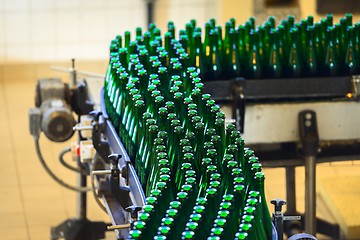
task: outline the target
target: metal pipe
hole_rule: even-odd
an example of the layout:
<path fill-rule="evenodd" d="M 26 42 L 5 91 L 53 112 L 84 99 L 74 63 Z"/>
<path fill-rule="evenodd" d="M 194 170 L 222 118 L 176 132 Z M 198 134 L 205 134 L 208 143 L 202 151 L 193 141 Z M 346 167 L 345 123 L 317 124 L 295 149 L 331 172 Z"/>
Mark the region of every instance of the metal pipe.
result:
<path fill-rule="evenodd" d="M 154 4 L 155 0 L 148 0 L 146 1 L 147 13 L 147 23 L 149 27 L 149 24 L 154 22 Z"/>
<path fill-rule="evenodd" d="M 312 235 L 315 235 L 317 231 L 316 230 L 316 160 L 315 156 L 307 156 L 305 159 L 305 232 L 306 232 Z"/>
<path fill-rule="evenodd" d="M 288 166 L 285 168 L 286 178 L 286 193 L 287 209 L 286 213 L 295 214 L 296 212 L 296 188 L 295 171 L 295 167 L 293 166 Z"/>
<path fill-rule="evenodd" d="M 86 192 L 78 192 L 77 195 L 77 215 L 78 219 L 86 220 L 87 218 L 87 196 Z M 79 173 L 77 179 L 79 187 L 84 187 L 84 189 L 87 185 L 87 176 L 81 173 Z M 81 168 L 81 166 L 79 163 L 79 168 Z"/>
<path fill-rule="evenodd" d="M 131 227 L 131 225 L 129 222 L 128 224 L 116 225 L 108 226 L 107 229 L 109 230 L 122 229 L 126 229 Z"/>
<path fill-rule="evenodd" d="M 96 175 L 106 175 L 111 174 L 111 170 L 96 170 L 91 172 L 93 173 L 91 174 Z"/>

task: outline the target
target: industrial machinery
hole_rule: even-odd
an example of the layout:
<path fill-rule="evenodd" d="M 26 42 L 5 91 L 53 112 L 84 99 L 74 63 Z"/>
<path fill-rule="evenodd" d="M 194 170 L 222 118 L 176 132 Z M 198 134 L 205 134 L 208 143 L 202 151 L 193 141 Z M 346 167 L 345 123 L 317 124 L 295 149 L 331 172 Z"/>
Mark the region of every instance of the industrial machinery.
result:
<path fill-rule="evenodd" d="M 171 229 L 172 220 L 160 217 L 161 229 L 151 229 L 149 217 L 156 205 L 164 214 L 167 209 L 158 206 L 170 204 L 172 211 L 177 208 L 167 197 L 175 196 L 178 203 L 189 205 L 185 212 L 190 216 L 194 204 L 204 207 L 209 195 L 209 206 L 217 210 L 222 199 L 215 197 L 217 190 L 226 192 L 220 182 L 231 182 L 234 194 L 241 193 L 233 185 L 239 186 L 237 181 L 246 185 L 246 194 L 233 204 L 245 204 L 234 211 L 257 211 L 252 215 L 244 214 L 242 220 L 236 215 L 232 223 L 236 226 L 233 236 L 245 240 L 250 233 L 258 239 L 283 239 L 283 230 L 293 239 L 316 239 L 311 235 L 293 233 L 304 230 L 311 234 L 322 233 L 339 238 L 339 227 L 316 219 L 315 182 L 316 162 L 355 158 L 360 155 L 357 145 L 360 138 L 359 129 L 352 129 L 353 118 L 347 118 L 346 113 L 352 111 L 356 116 L 360 114 L 358 101 L 360 81 L 359 77 L 350 74 L 331 77 L 314 77 L 310 74 L 302 79 L 296 61 L 281 75 L 279 56 L 277 45 L 279 30 L 268 30 L 275 27 L 274 19 L 270 19 L 263 31 L 268 31 L 271 41 L 271 50 L 261 48 L 270 58 L 270 62 L 260 63 L 259 39 L 262 33 L 249 30 L 254 27 L 254 19 L 250 19 L 244 27 L 238 28 L 245 33 L 244 51 L 252 49 L 239 57 L 250 56 L 249 66 L 237 59 L 238 47 L 224 51 L 223 62 L 217 60 L 222 51 L 218 44 L 223 44 L 213 18 L 206 26 L 210 43 L 204 40 L 204 54 L 202 54 L 201 35 L 198 31 L 191 35 L 196 25 L 195 21 L 190 22 L 188 32 L 184 31 L 179 40 L 175 39 L 173 24 L 169 24 L 162 48 L 159 28 L 154 25 L 149 26 L 149 32 L 142 34 L 138 28 L 136 41 L 130 43 L 130 33 L 125 33 L 125 48 L 119 35 L 113 41 L 110 48 L 111 57 L 103 87 L 89 80 L 77 82 L 74 62 L 70 71 L 73 83 L 69 86 L 56 79 L 39 80 L 37 87 L 36 108 L 30 110 L 30 132 L 34 136 L 37 153 L 41 162 L 49 174 L 62 185 L 79 192 L 80 213 L 78 219 L 68 220 L 52 230 L 52 238 L 81 239 L 97 239 L 103 237 L 105 230 L 116 230 L 118 239 L 147 239 L 142 233 L 152 231 L 161 240 Z M 276 210 L 271 220 L 265 201 L 261 196 L 264 178 L 261 169 L 262 164 L 266 166 L 283 166 L 287 168 L 287 178 L 288 214 L 297 215 L 295 202 L 294 165 L 306 165 L 306 210 L 302 223 L 299 216 L 282 216 L 281 207 L 286 203 L 279 199 L 272 200 Z M 38 139 L 42 130 L 50 140 L 60 142 L 71 138 L 74 130 L 78 130 L 79 155 L 77 160 L 79 176 L 79 186 L 70 186 L 56 177 L 47 166 L 41 154 Z M 91 189 L 99 204 L 110 216 L 111 224 L 91 222 L 86 217 L 86 175 L 91 175 L 92 183 Z M 297 40 L 301 28 L 313 22 L 310 17 L 302 25 L 290 29 L 292 44 L 289 59 L 295 59 Z M 165 164 L 166 171 L 161 177 L 162 181 L 151 179 L 152 159 L 156 159 L 154 166 Z M 211 229 L 200 229 L 213 239 L 224 237 L 224 229 L 219 226 Z M 323 62 L 323 69 L 314 69 L 332 75 L 339 74 L 331 59 Z M 194 239 L 195 232 L 187 225 L 186 231 L 175 233 L 185 239 Z M 187 54 L 185 49 L 191 41 L 187 34 L 195 37 L 195 55 Z M 193 159 L 194 152 L 191 142 L 198 151 L 206 149 L 199 159 L 181 163 L 179 159 Z M 154 190 L 164 189 L 160 204 L 153 196 L 144 195 Z M 169 153 L 172 164 L 167 167 L 168 161 L 160 164 L 159 152 L 165 156 Z M 256 151 L 261 160 L 261 164 L 252 150 L 245 148 L 240 132 L 244 135 L 247 145 Z M 230 20 L 228 33 L 231 40 L 237 34 L 230 27 L 236 23 Z M 325 109 L 327 114 L 336 111 L 330 123 L 323 119 Z M 134 133 L 138 122 L 143 122 L 137 130 L 145 132 L 141 139 Z M 162 129 L 171 129 L 159 138 L 156 122 Z M 210 175 L 217 167 L 229 175 Z M 207 167 L 196 183 L 196 170 L 204 169 L 203 165 Z M 197 198 L 187 198 L 195 185 Z M 335 129 L 334 124 L 338 126 L 338 131 L 323 131 L 322 126 Z M 241 67 L 249 67 L 242 73 L 246 79 L 237 76 Z M 225 115 L 236 125 L 228 124 L 225 132 Z M 168 137 L 172 141 L 168 151 L 165 141 Z M 78 115 L 77 125 L 72 116 L 72 110 Z M 215 143 L 222 161 L 211 162 L 218 157 Z M 191 183 L 184 180 L 185 173 L 190 175 Z M 183 139 L 183 126 L 187 126 L 187 134 Z M 204 126 L 216 126 L 207 133 Z M 212 141 L 205 146 L 204 135 Z M 228 144 L 223 148 L 219 143 L 226 140 Z M 177 195 L 171 192 L 172 188 L 180 190 Z M 347 70 L 355 71 L 352 62 Z M 206 195 L 201 195 L 201 188 L 206 189 Z M 166 184 L 172 181 L 176 183 L 176 187 Z M 165 95 L 172 100 L 165 104 Z M 336 31 L 330 26 L 329 35 Z M 294 24 L 294 19 L 289 17 L 288 22 Z M 226 194 L 222 198 L 235 198 Z M 151 155 L 146 148 L 154 149 Z M 355 32 L 354 28 L 350 28 L 349 34 Z M 202 83 L 201 77 L 210 81 Z M 235 171 L 240 175 L 235 181 Z M 207 68 L 201 65 L 209 61 Z M 225 150 L 233 154 L 219 153 Z M 178 221 L 184 226 L 187 221 Z M 193 61 L 196 67 L 187 62 Z M 176 174 L 176 179 L 169 179 Z M 265 36 L 262 43 L 266 45 Z"/>
<path fill-rule="evenodd" d="M 108 119 L 103 101 L 100 100 L 102 92 L 101 88 L 102 82 L 96 74 L 85 73 L 93 78 L 76 82 L 76 73 L 74 64 L 70 70 L 59 69 L 63 71 L 69 71 L 71 77 L 75 76 L 72 87 L 58 79 L 40 79 L 36 88 L 36 108 L 29 109 L 30 131 L 34 138 L 38 156 L 43 166 L 53 179 L 66 188 L 79 192 L 78 205 L 78 217 L 74 219 L 68 219 L 58 226 L 53 228 L 51 232 L 51 239 L 100 239 L 104 237 L 106 231 L 116 231 L 119 240 L 127 237 L 132 224 L 137 220 L 137 214 L 145 204 L 145 196 L 137 175 L 132 165 L 129 157 L 112 124 Z M 63 142 L 67 140 L 74 134 L 75 130 L 79 132 L 78 137 L 79 154 L 77 162 L 78 168 L 74 168 L 64 162 L 63 157 L 71 149 L 64 149 L 59 156 L 59 160 L 67 167 L 76 171 L 79 176 L 78 186 L 72 186 L 59 179 L 49 168 L 42 156 L 39 144 L 39 138 L 42 131 L 49 140 L 56 142 Z M 94 192 L 94 196 L 100 205 L 109 215 L 111 223 L 92 222 L 87 219 L 86 208 L 86 192 L 91 190 Z M 276 208 L 273 217 L 275 234 L 283 232 L 283 221 L 297 221 L 302 219 L 298 216 L 283 216 L 281 208 L 285 201 L 278 199 L 272 202 Z M 90 174 L 92 181 L 90 189 L 86 184 L 86 178 Z M 46 101 L 59 102 L 48 109 L 42 106 L 51 105 Z M 73 112 L 79 113 L 78 121 L 74 120 Z M 97 90 L 101 93 L 96 97 Z M 280 236 L 273 239 L 282 239 Z M 306 238 L 293 238 L 297 240 Z"/>

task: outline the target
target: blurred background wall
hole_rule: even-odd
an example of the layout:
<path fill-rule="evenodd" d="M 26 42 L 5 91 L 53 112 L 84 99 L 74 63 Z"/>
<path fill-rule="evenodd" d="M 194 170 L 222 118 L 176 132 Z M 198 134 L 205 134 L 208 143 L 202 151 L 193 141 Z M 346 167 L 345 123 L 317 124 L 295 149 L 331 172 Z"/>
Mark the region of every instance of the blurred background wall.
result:
<path fill-rule="evenodd" d="M 94 60 L 107 59 L 109 42 L 114 36 L 127 30 L 134 31 L 137 26 L 146 27 L 146 13 L 145 0 L 13 0 L 1 0 L 0 5 L 0 63 L 7 63 L 37 61 L 63 61 L 74 57 L 81 60 Z M 252 16 L 263 0 L 159 0 L 155 0 L 155 21 L 162 29 L 166 28 L 166 23 L 170 20 L 174 21 L 179 30 L 190 18 L 195 18 L 201 27 L 211 17 L 216 18 L 220 25 L 231 17 L 235 17 L 238 23 L 242 23 Z M 313 15 L 317 21 L 321 16 L 316 13 L 316 0 L 299 0 L 294 2 L 299 6 L 301 16 Z M 353 20 L 358 20 L 358 14 Z"/>

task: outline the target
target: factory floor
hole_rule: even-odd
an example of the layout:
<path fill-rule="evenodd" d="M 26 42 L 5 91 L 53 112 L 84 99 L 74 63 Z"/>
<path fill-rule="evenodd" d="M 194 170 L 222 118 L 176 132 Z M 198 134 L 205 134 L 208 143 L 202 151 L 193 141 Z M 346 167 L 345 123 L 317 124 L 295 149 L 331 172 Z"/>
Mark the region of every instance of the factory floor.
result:
<path fill-rule="evenodd" d="M 0 179 L 0 240 L 35 240 L 50 239 L 50 227 L 55 226 L 67 219 L 76 216 L 76 194 L 61 187 L 46 174 L 36 156 L 33 140 L 29 133 L 28 118 L 28 109 L 34 106 L 35 85 L 38 78 L 47 77 L 59 77 L 68 81 L 68 74 L 52 71 L 49 66 L 54 65 L 65 67 L 69 67 L 70 63 L 63 62 L 59 63 L 29 63 L 0 65 Z M 333 183 L 340 182 L 346 187 L 346 179 L 360 179 L 360 162 L 344 162 L 320 164 L 317 167 L 318 202 L 317 207 L 318 216 L 333 222 L 340 217 L 344 218 L 340 209 L 335 217 L 329 206 L 329 202 L 337 203 L 336 197 L 347 199 L 344 195 L 339 196 L 331 195 L 332 201 L 323 198 L 319 191 L 330 191 Z M 59 164 L 57 157 L 60 150 L 70 143 L 61 144 L 50 142 L 43 135 L 40 142 L 43 154 L 52 170 L 68 183 L 76 184 L 76 175 Z M 268 201 L 277 197 L 285 199 L 285 171 L 281 168 L 275 169 L 264 169 L 266 176 L 266 192 Z M 304 168 L 296 167 L 297 207 L 299 212 L 304 212 Z M 98 206 L 89 192 L 87 212 L 89 219 L 95 221 L 110 221 L 107 216 Z M 96 62 L 79 62 L 76 67 L 80 70 L 100 73 L 104 74 L 107 65 L 106 61 Z M 360 213 L 360 207 L 356 200 L 360 200 L 360 196 L 352 202 L 346 202 L 352 214 Z M 106 239 L 114 239 L 114 234 L 108 233 Z M 351 223 L 360 226 L 360 220 Z M 317 236 L 321 239 L 333 239 L 328 237 Z M 359 186 L 353 190 L 358 193 Z M 67 155 L 66 159 L 71 162 Z M 274 208 L 270 207 L 271 213 Z"/>

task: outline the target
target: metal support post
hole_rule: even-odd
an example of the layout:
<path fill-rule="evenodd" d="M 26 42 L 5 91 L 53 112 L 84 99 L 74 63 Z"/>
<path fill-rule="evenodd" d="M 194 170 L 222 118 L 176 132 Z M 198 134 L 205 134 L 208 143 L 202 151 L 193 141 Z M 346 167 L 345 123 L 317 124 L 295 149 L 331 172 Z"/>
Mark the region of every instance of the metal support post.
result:
<path fill-rule="evenodd" d="M 285 168 L 286 174 L 286 191 L 287 207 L 287 211 L 285 212 L 292 214 L 296 213 L 296 195 L 295 168 L 294 166 L 288 166 Z"/>
<path fill-rule="evenodd" d="M 305 159 L 305 231 L 310 234 L 315 235 L 317 231 L 316 230 L 316 158 L 313 156 L 307 156 Z"/>
<path fill-rule="evenodd" d="M 302 147 L 305 164 L 305 173 L 306 177 L 305 184 L 305 232 L 315 236 L 317 231 L 316 228 L 316 157 L 318 149 L 319 143 L 319 138 L 317 124 L 316 113 L 311 110 L 304 110 L 299 113 L 299 126 L 300 138 L 302 143 Z"/>

